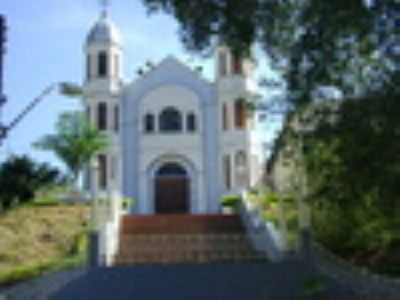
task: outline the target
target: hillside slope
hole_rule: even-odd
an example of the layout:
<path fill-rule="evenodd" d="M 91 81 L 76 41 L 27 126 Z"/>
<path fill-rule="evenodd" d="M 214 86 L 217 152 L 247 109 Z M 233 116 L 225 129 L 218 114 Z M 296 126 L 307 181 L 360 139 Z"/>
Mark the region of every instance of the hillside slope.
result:
<path fill-rule="evenodd" d="M 49 270 L 77 265 L 84 261 L 86 250 L 86 231 L 88 211 L 89 207 L 82 205 L 68 205 L 61 204 L 49 206 L 30 205 L 17 208 L 0 215 L 0 285 L 6 285 L 37 276 Z"/>

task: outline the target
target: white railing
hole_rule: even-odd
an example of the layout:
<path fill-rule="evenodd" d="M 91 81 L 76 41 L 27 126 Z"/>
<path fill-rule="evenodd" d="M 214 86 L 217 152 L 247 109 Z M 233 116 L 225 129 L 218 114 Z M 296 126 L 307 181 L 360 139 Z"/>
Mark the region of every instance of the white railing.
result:
<path fill-rule="evenodd" d="M 255 249 L 266 254 L 272 261 L 278 261 L 283 259 L 287 250 L 286 239 L 274 224 L 263 219 L 257 206 L 248 200 L 248 195 L 246 191 L 242 191 L 242 204 L 240 208 L 240 215 L 246 229 L 247 234 Z"/>

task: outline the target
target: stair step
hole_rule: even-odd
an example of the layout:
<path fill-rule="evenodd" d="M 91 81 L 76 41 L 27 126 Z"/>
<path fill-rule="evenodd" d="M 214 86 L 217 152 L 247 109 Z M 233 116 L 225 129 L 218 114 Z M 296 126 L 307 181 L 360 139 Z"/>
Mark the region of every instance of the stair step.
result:
<path fill-rule="evenodd" d="M 176 257 L 174 256 L 182 257 L 188 256 L 190 257 L 205 256 L 214 257 L 212 256 L 225 257 L 234 257 L 238 256 L 243 257 L 251 257 L 258 256 L 258 253 L 250 250 L 231 250 L 217 251 L 213 250 L 207 251 L 193 250 L 189 251 L 185 250 L 181 250 L 175 251 L 169 250 L 164 252 L 156 251 L 133 251 L 129 253 L 124 254 L 120 254 L 119 257 L 127 257 L 125 258 L 134 257 Z"/>
<path fill-rule="evenodd" d="M 144 253 L 136 255 L 133 254 L 128 256 L 117 256 L 115 264 L 117 265 L 132 264 L 141 264 L 148 263 L 152 264 L 163 263 L 201 263 L 224 262 L 262 261 L 266 261 L 266 256 L 255 252 L 235 252 L 213 252 L 205 253 L 197 252 L 177 253 L 173 252 L 157 253 Z"/>
<path fill-rule="evenodd" d="M 119 251 L 115 258 L 115 265 L 148 264 L 173 264 L 192 263 L 197 264 L 219 262 L 267 261 L 265 255 L 255 251 L 247 237 L 239 216 L 207 215 L 157 215 L 155 216 L 127 216 L 123 218 L 122 225 Z"/>
<path fill-rule="evenodd" d="M 213 249 L 217 250 L 230 249 L 251 249 L 251 245 L 244 234 L 222 234 L 180 235 L 175 234 L 171 235 L 122 235 L 121 240 L 121 251 L 126 252 L 135 249 L 144 249 L 148 250 L 161 248 L 164 249 L 185 249 L 189 250 L 191 249 L 195 250 L 197 249 L 202 250 Z"/>
<path fill-rule="evenodd" d="M 214 246 L 214 245 L 198 247 L 193 246 L 189 247 L 188 246 L 184 247 L 165 246 L 161 246 L 162 251 L 171 252 L 190 252 L 188 251 L 198 252 L 231 251 L 253 251 L 251 245 L 246 244 L 244 245 L 220 246 Z M 124 245 L 120 250 L 120 255 L 128 255 L 132 253 L 158 253 L 161 251 L 153 247 L 144 246 L 142 247 L 129 247 Z"/>
<path fill-rule="evenodd" d="M 209 215 L 158 215 L 154 216 L 124 216 L 122 223 L 122 232 L 129 234 L 169 234 L 173 233 L 178 234 L 186 234 L 211 233 L 228 233 L 243 232 L 243 227 L 240 218 L 237 216 Z"/>
<path fill-rule="evenodd" d="M 235 234 L 233 235 L 153 235 L 147 236 L 125 235 L 121 235 L 121 243 L 124 245 L 134 245 L 138 246 L 145 245 L 156 245 L 160 244 L 179 245 L 183 246 L 188 245 L 206 245 L 210 244 L 227 245 L 234 244 L 247 243 L 248 241 L 246 236 L 241 234 Z"/>

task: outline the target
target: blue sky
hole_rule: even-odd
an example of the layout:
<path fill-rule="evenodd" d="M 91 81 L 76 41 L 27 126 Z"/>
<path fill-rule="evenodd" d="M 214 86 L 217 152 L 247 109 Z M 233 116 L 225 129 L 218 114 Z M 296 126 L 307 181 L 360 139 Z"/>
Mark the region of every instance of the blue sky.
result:
<path fill-rule="evenodd" d="M 88 32 L 99 16 L 100 10 L 99 1 L 93 0 L 17 0 L 0 0 L 0 13 L 6 15 L 8 26 L 7 53 L 5 59 L 5 91 L 8 101 L 2 113 L 2 120 L 8 123 L 36 96 L 51 83 L 61 81 L 82 82 L 84 68 L 83 43 Z M 169 16 L 159 14 L 149 17 L 140 1 L 113 0 L 111 4 L 110 15 L 120 30 L 124 41 L 124 77 L 129 80 L 135 78 L 137 69 L 149 60 L 157 63 L 170 53 L 192 66 L 203 65 L 206 77 L 213 78 L 213 66 L 211 60 L 202 60 L 185 52 L 179 40 L 177 22 Z M 80 108 L 79 100 L 65 98 L 54 93 L 47 98 L 14 129 L 0 149 L 0 161 L 12 154 L 27 154 L 40 161 L 48 161 L 56 165 L 60 165 L 55 157 L 49 153 L 36 150 L 30 145 L 44 135 L 53 132 L 56 119 L 61 112 Z"/>

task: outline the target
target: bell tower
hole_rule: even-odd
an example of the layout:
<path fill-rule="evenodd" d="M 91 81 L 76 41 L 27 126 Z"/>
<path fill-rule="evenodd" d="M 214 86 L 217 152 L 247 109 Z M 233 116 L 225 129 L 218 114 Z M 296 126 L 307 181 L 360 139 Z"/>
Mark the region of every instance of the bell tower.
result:
<path fill-rule="evenodd" d="M 221 156 L 220 155 L 221 171 L 220 175 L 224 183 L 224 193 L 237 193 L 253 184 L 254 180 L 249 172 L 251 163 L 254 159 L 252 152 L 252 130 L 254 123 L 254 115 L 250 110 L 248 104 L 255 98 L 256 87 L 254 79 L 255 64 L 251 56 L 251 51 L 248 51 L 248 55 L 241 55 L 237 54 L 226 45 L 222 44 L 216 48 L 215 59 L 215 68 L 219 113 L 219 129 Z"/>
<path fill-rule="evenodd" d="M 123 52 L 121 39 L 119 31 L 109 16 L 109 2 L 106 0 L 101 0 L 101 10 L 99 18 L 89 32 L 84 45 L 85 64 L 84 93 L 84 104 L 87 116 L 91 124 L 108 136 L 109 140 L 109 149 L 98 155 L 97 164 L 99 169 L 98 178 L 94 178 L 87 170 L 86 186 L 89 190 L 95 183 L 99 191 L 106 191 L 114 184 L 119 184 L 119 179 L 120 151 L 119 147 L 120 107 L 120 93 L 122 86 L 122 81 L 121 77 Z"/>
<path fill-rule="evenodd" d="M 229 78 L 236 77 L 241 77 L 244 79 L 248 79 L 252 77 L 255 69 L 255 64 L 251 57 L 251 54 L 247 55 L 241 54 L 242 55 L 236 54 L 227 46 L 222 44 L 216 48 L 216 55 L 215 59 L 216 63 L 215 72 L 217 81 Z"/>
<path fill-rule="evenodd" d="M 122 69 L 122 44 L 119 31 L 109 16 L 108 1 L 103 0 L 101 13 L 99 19 L 92 28 L 88 34 L 84 48 L 86 58 L 85 83 L 88 88 L 92 86 L 96 89 L 102 89 L 111 92 L 118 90 L 121 79 Z"/>

